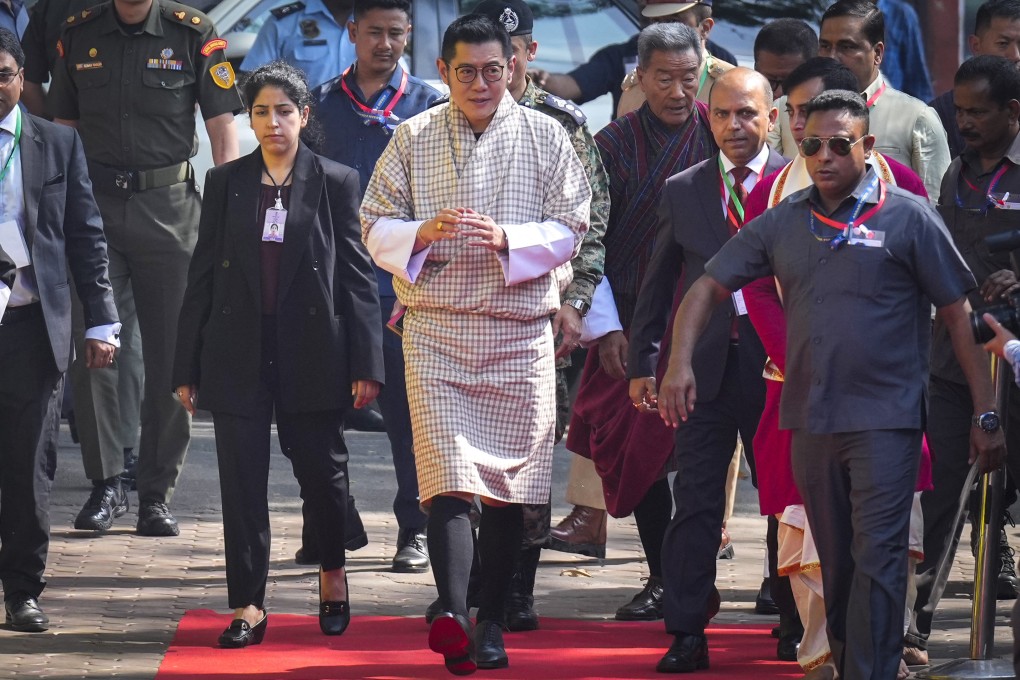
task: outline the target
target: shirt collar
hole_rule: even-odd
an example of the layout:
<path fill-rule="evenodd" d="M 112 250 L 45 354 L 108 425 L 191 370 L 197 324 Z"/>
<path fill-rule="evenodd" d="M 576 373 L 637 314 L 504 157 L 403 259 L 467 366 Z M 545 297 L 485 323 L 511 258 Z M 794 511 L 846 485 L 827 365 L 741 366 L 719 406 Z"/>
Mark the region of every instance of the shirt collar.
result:
<path fill-rule="evenodd" d="M 976 151 L 966 146 L 964 150 L 961 154 L 962 161 L 970 168 L 979 175 L 983 174 L 981 171 L 981 162 Z M 1018 134 L 1006 152 L 1004 158 L 1009 160 L 1015 165 L 1020 165 L 1020 134 Z"/>
<path fill-rule="evenodd" d="M 745 167 L 749 168 L 756 177 L 761 177 L 765 166 L 768 160 L 770 151 L 766 143 L 756 156 L 747 163 Z M 726 173 L 730 173 L 736 166 L 721 150 L 719 154 L 722 161 L 723 168 Z"/>
<path fill-rule="evenodd" d="M 879 71 L 878 75 L 870 85 L 861 93 L 866 101 L 870 99 L 883 85 L 885 81 L 884 75 Z"/>
<path fill-rule="evenodd" d="M 847 198 L 859 199 L 866 189 L 869 183 L 875 174 L 875 168 L 870 164 L 866 164 L 866 172 L 863 178 Z M 790 202 L 801 202 L 809 199 L 815 205 L 820 205 L 820 198 L 816 186 L 812 184 L 807 191 L 802 191 L 790 197 Z M 866 203 L 878 203 L 880 192 L 874 191 L 863 201 Z"/>
<path fill-rule="evenodd" d="M 18 110 L 18 104 L 8 113 L 9 114 L 0 121 L 0 130 L 10 133 L 12 137 L 15 135 Z"/>
<path fill-rule="evenodd" d="M 357 84 L 356 80 L 357 60 L 346 74 L 345 80 L 348 86 L 364 103 L 368 103 L 363 92 Z M 384 90 L 388 88 L 395 90 L 399 89 L 404 70 L 398 60 L 395 69 Z M 333 89 L 340 90 L 339 82 L 337 82 Z"/>
<path fill-rule="evenodd" d="M 142 32 L 161 37 L 164 33 L 161 20 L 161 8 L 159 0 L 153 0 L 149 13 L 145 19 Z M 116 9 L 112 1 L 106 9 L 105 16 L 100 17 L 99 21 L 105 21 L 105 26 L 102 27 L 102 33 L 108 33 L 115 31 L 121 31 L 121 26 L 116 13 Z"/>

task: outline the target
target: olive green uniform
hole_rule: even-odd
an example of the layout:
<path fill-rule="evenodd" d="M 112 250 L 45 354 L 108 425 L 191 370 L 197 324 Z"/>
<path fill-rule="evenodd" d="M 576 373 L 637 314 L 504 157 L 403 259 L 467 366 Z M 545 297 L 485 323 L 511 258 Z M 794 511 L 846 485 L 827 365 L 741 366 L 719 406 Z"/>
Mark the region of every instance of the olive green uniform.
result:
<path fill-rule="evenodd" d="M 242 110 L 231 69 L 224 56 L 225 41 L 219 40 L 208 17 L 190 7 L 166 0 L 155 0 L 142 26 L 124 28 L 109 2 L 67 17 L 48 101 L 55 118 L 76 121 L 88 161 L 93 188 L 102 214 L 110 253 L 110 273 L 116 295 L 131 284 L 142 338 L 145 381 L 137 483 L 140 501 L 169 503 L 190 441 L 190 418 L 172 395 L 171 375 L 177 323 L 198 226 L 201 202 L 188 159 L 195 153 L 195 105 L 199 103 L 204 119 Z M 116 404 L 96 403 L 96 409 L 116 408 Z"/>

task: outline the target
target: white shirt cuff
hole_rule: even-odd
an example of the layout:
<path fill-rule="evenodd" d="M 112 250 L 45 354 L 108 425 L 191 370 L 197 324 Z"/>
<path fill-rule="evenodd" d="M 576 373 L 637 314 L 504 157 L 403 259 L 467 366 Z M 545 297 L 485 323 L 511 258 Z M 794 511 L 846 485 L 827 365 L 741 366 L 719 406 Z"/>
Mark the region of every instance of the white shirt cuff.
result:
<path fill-rule="evenodd" d="M 118 348 L 120 347 L 119 334 L 121 330 L 122 324 L 118 321 L 117 323 L 97 326 L 87 329 L 85 335 L 85 339 L 99 340 L 113 345 Z"/>
<path fill-rule="evenodd" d="M 392 218 L 380 217 L 372 226 L 367 236 L 366 245 L 373 259 L 380 268 L 413 284 L 420 273 L 431 247 L 431 244 L 417 253 L 412 253 L 418 230 L 424 221 L 406 221 Z"/>
<path fill-rule="evenodd" d="M 515 225 L 507 225 L 504 230 L 508 247 L 506 251 L 497 253 L 507 286 L 538 278 L 570 260 L 573 255 L 575 244 L 575 235 L 570 229 L 561 223 L 552 220 L 539 223 L 527 223 Z"/>
<path fill-rule="evenodd" d="M 11 289 L 4 283 L 0 282 L 0 317 L 1 319 L 11 296 Z"/>
<path fill-rule="evenodd" d="M 602 337 L 611 332 L 623 330 L 619 317 L 608 278 L 604 276 L 601 282 L 596 287 L 588 313 L 582 320 L 582 325 L 580 341 L 582 345 L 587 346 L 596 342 Z"/>

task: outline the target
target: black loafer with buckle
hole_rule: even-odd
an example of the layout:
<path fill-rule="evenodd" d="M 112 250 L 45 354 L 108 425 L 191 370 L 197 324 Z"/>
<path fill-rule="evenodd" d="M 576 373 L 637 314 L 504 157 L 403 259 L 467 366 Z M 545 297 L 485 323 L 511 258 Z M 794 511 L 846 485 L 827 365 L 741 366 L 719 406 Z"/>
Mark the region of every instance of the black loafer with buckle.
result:
<path fill-rule="evenodd" d="M 265 610 L 261 620 L 252 626 L 242 619 L 235 619 L 231 623 L 218 638 L 219 646 L 226 648 L 243 648 L 247 646 L 260 644 L 263 640 L 267 628 L 268 614 Z"/>

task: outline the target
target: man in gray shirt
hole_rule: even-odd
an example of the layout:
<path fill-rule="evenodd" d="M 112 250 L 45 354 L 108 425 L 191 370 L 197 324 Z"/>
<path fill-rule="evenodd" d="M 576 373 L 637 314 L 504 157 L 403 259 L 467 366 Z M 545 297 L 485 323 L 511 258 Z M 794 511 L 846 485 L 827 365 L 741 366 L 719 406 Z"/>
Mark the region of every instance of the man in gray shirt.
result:
<path fill-rule="evenodd" d="M 920 456 L 930 336 L 930 304 L 950 330 L 955 351 L 967 377 L 977 414 L 994 411 L 994 396 L 986 361 L 970 334 L 966 293 L 976 285 L 940 219 L 923 200 L 885 183 L 864 165 L 875 141 L 868 133 L 868 109 L 858 93 L 830 90 L 809 103 L 806 136 L 800 146 L 814 184 L 743 227 L 706 266 L 706 273 L 689 291 L 677 314 L 669 367 L 657 395 L 647 382 L 632 381 L 631 398 L 640 408 L 656 407 L 666 423 L 676 427 L 696 405 L 696 388 L 690 361 L 694 346 L 714 307 L 744 285 L 760 277 L 775 275 L 782 290 L 787 317 L 788 360 L 779 426 L 793 431 L 792 463 L 822 564 L 830 645 L 841 679 L 895 678 L 899 667 L 906 589 L 909 516 Z M 1005 453 L 1002 432 L 974 427 L 971 432 L 971 455 L 986 470 L 996 468 Z"/>

